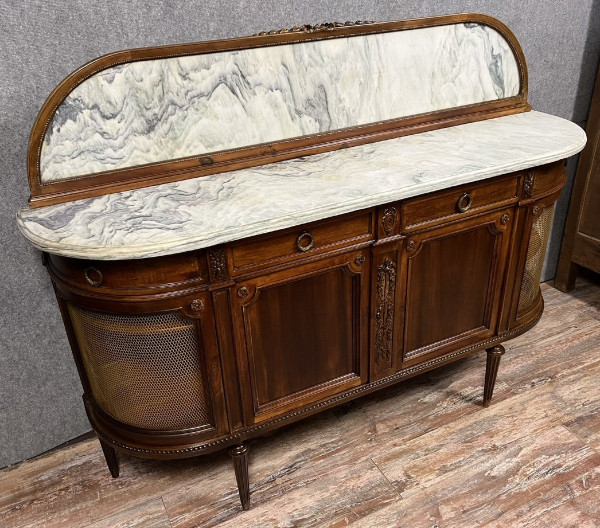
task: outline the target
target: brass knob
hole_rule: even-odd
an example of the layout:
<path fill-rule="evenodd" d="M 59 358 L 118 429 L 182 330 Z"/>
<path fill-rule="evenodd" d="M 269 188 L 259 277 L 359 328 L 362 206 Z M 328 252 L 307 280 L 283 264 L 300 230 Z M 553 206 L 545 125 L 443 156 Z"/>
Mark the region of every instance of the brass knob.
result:
<path fill-rule="evenodd" d="M 85 269 L 84 274 L 86 281 L 91 285 L 95 287 L 101 286 L 103 282 L 103 275 L 100 270 L 94 267 L 90 266 Z M 92 274 L 95 275 L 96 279 L 92 277 Z"/>
<path fill-rule="evenodd" d="M 469 210 L 472 204 L 472 198 L 470 194 L 468 193 L 464 193 L 459 199 L 457 203 L 457 209 L 462 213 L 463 213 Z"/>
<path fill-rule="evenodd" d="M 297 248 L 302 252 L 306 252 L 310 250 L 313 246 L 314 244 L 314 236 L 307 232 L 303 232 L 297 239 Z M 304 238 L 305 239 L 309 240 L 307 244 L 303 244 L 303 242 Z"/>
<path fill-rule="evenodd" d="M 248 288 L 244 286 L 241 286 L 237 291 L 237 296 L 240 298 L 244 298 L 248 296 L 249 294 L 250 293 Z"/>

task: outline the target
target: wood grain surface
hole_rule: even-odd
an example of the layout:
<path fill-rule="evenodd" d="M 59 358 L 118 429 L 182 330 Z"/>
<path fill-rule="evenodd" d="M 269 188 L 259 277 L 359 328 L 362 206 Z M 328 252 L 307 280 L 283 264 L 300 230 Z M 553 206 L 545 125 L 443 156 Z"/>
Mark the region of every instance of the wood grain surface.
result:
<path fill-rule="evenodd" d="M 121 455 L 121 478 L 112 480 L 106 468 L 98 441 L 92 438 L 0 471 L 0 527 L 157 527 L 393 527 L 397 526 L 450 528 L 487 527 L 600 527 L 597 505 L 600 498 L 600 281 L 596 276 L 580 279 L 569 295 L 542 284 L 546 308 L 540 323 L 531 331 L 507 343 L 494 395 L 494 405 L 484 410 L 481 406 L 485 353 L 470 357 L 288 427 L 251 444 L 250 461 L 252 509 L 242 513 L 229 457 L 224 452 L 194 459 L 166 461 L 144 460 Z"/>

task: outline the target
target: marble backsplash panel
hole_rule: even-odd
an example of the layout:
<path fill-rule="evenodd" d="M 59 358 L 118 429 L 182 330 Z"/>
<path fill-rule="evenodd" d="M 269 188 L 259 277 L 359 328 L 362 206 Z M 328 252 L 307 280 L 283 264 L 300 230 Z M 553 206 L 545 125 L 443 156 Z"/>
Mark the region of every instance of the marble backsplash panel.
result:
<path fill-rule="evenodd" d="M 44 183 L 107 171 L 330 131 L 439 110 L 515 96 L 520 90 L 519 70 L 513 52 L 502 36 L 490 27 L 473 23 L 434 27 L 258 48 L 127 63 L 106 69 L 89 78 L 73 90 L 58 108 L 45 136 L 41 154 L 41 178 Z"/>

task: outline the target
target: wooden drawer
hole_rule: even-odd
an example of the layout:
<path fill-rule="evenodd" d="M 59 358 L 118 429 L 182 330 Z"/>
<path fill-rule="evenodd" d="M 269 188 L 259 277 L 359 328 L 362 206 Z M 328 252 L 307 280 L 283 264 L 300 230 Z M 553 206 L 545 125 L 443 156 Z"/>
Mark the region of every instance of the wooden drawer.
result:
<path fill-rule="evenodd" d="M 532 197 L 536 199 L 542 197 L 555 191 L 563 186 L 566 180 L 566 175 L 564 161 L 563 160 L 526 171 L 523 188 L 523 200 Z"/>
<path fill-rule="evenodd" d="M 401 204 L 402 231 L 410 232 L 429 227 L 484 211 L 514 203 L 518 200 L 519 179 L 520 175 L 514 174 L 506 178 L 499 179 L 486 183 L 476 183 L 454 188 L 450 190 L 408 200 Z"/>
<path fill-rule="evenodd" d="M 55 255 L 48 255 L 48 269 L 55 280 L 69 287 L 96 293 L 122 295 L 142 295 L 187 288 L 205 284 L 208 280 L 205 259 L 192 252 L 155 258 L 117 261 L 95 261 L 63 257 Z"/>
<path fill-rule="evenodd" d="M 248 240 L 234 243 L 231 247 L 231 254 L 234 274 L 253 268 L 276 264 L 338 249 L 373 240 L 373 211 L 363 211 L 359 213 L 354 213 L 336 218 L 305 225 L 281 231 L 269 236 L 254 237 Z"/>

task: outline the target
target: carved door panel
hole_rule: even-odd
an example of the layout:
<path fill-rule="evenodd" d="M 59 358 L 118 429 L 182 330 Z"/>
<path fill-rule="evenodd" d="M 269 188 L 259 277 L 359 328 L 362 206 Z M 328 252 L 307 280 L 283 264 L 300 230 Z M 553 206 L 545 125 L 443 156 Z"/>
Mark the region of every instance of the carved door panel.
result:
<path fill-rule="evenodd" d="M 232 300 L 235 335 L 246 423 L 256 423 L 323 399 L 367 381 L 368 298 L 369 284 L 369 253 L 366 249 L 329 258 L 284 271 L 277 272 L 240 282 L 233 287 Z"/>
<path fill-rule="evenodd" d="M 397 307 L 405 312 L 401 352 L 396 346 L 396 354 L 401 355 L 403 367 L 442 355 L 452 349 L 463 348 L 491 337 L 496 333 L 500 303 L 514 213 L 513 209 L 506 209 L 410 236 L 405 242 L 401 261 L 406 289 L 403 295 L 404 303 L 396 302 Z"/>

